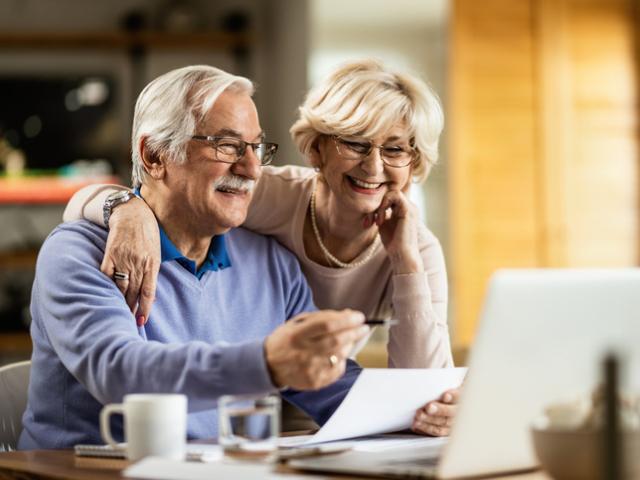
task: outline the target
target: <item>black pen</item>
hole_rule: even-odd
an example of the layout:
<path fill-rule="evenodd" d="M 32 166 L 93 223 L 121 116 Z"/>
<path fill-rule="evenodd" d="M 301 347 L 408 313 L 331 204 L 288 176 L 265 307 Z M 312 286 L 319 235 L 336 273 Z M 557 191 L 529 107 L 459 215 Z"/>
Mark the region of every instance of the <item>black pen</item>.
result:
<path fill-rule="evenodd" d="M 364 325 L 375 326 L 389 326 L 396 325 L 400 322 L 396 319 L 367 319 L 364 321 Z M 294 320 L 295 323 L 300 323 L 304 321 L 306 317 L 301 317 Z"/>
<path fill-rule="evenodd" d="M 364 323 L 365 325 L 376 326 L 388 326 L 395 325 L 399 323 L 398 320 L 394 319 L 366 319 Z"/>

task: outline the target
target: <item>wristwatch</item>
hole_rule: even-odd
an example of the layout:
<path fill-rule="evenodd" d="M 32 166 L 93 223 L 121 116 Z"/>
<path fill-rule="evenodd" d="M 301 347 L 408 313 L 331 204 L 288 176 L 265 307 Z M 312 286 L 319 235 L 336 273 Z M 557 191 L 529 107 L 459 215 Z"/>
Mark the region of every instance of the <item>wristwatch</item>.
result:
<path fill-rule="evenodd" d="M 124 191 L 119 191 L 109 194 L 103 204 L 103 218 L 104 224 L 107 229 L 109 228 L 109 220 L 114 208 L 119 205 L 127 202 L 136 196 L 131 191 L 127 190 L 122 190 Z"/>

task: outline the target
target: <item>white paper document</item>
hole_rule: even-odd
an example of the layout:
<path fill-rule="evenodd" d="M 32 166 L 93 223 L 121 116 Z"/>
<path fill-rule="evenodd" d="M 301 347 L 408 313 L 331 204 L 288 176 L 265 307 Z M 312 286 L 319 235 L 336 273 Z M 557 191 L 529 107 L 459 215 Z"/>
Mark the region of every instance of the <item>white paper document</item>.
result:
<path fill-rule="evenodd" d="M 411 426 L 416 410 L 425 404 L 440 397 L 443 392 L 461 385 L 466 373 L 467 368 L 427 369 L 364 369 L 339 407 L 319 431 L 305 442 L 305 445 L 352 438 L 407 429 Z"/>
<path fill-rule="evenodd" d="M 419 447 L 440 448 L 444 446 L 448 440 L 448 437 L 430 437 L 408 433 L 387 433 L 360 437 L 356 439 L 351 439 L 339 441 L 327 442 L 319 444 L 309 444 L 307 443 L 314 435 L 306 435 L 287 437 L 283 437 L 279 439 L 279 447 L 282 449 L 307 449 L 319 446 L 348 449 L 361 452 L 378 452 L 401 448 L 410 448 Z"/>

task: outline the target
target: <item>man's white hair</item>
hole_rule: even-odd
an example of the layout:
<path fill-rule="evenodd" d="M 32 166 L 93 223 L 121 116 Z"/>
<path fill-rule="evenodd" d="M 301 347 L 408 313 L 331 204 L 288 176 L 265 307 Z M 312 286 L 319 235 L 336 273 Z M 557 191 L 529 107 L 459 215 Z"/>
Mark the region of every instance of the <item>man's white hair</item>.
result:
<path fill-rule="evenodd" d="M 203 65 L 198 65 L 177 69 L 164 74 L 150 82 L 139 95 L 135 108 L 132 132 L 132 182 L 134 187 L 140 187 L 144 181 L 146 173 L 141 159 L 139 146 L 141 138 L 145 137 L 146 148 L 154 155 L 161 156 L 168 160 L 180 163 L 186 159 L 186 144 L 196 132 L 196 128 L 222 92 L 229 90 L 241 92 L 252 95 L 254 91 L 253 83 L 245 77 L 236 76 L 214 67 Z"/>

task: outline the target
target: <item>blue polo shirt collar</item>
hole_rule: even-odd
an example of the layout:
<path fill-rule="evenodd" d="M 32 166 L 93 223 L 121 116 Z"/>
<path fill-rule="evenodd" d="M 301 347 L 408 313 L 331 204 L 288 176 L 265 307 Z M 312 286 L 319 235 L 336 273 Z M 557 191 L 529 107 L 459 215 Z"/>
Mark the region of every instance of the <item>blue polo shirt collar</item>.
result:
<path fill-rule="evenodd" d="M 211 241 L 205 260 L 199 269 L 195 262 L 183 255 L 169 238 L 163 228 L 158 224 L 160 237 L 161 255 L 161 262 L 170 261 L 176 261 L 199 279 L 208 271 L 216 271 L 231 267 L 231 262 L 226 249 L 225 236 L 223 235 L 214 236 Z M 140 190 L 137 188 L 134 193 L 141 198 Z"/>
<path fill-rule="evenodd" d="M 182 266 L 193 274 L 199 279 L 208 271 L 217 271 L 232 266 L 227 253 L 224 235 L 214 236 L 211 241 L 205 260 L 201 266 L 197 268 L 196 263 L 182 254 L 168 237 L 162 227 L 159 225 L 160 240 L 161 248 L 161 262 L 176 260 Z"/>

